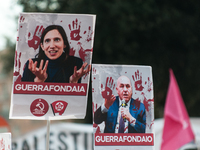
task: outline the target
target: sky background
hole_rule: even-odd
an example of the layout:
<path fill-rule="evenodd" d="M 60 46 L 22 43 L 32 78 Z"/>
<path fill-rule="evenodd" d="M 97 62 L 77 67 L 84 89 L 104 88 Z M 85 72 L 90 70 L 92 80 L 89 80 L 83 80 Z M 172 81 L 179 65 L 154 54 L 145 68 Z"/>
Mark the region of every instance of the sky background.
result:
<path fill-rule="evenodd" d="M 1 21 L 0 28 L 0 50 L 1 50 L 5 49 L 6 41 L 5 37 L 6 37 L 10 38 L 13 43 L 15 43 L 17 36 L 17 30 L 18 24 L 17 20 L 20 13 L 21 11 L 22 13 L 22 7 L 17 4 L 17 0 L 5 0 L 3 4 L 1 5 L 0 6 L 0 17 Z"/>

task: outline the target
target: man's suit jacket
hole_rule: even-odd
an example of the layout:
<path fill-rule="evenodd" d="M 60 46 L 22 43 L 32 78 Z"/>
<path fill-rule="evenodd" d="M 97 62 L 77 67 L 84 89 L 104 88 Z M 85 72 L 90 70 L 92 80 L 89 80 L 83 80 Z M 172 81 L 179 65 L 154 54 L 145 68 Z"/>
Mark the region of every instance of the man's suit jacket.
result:
<path fill-rule="evenodd" d="M 115 129 L 117 121 L 117 119 L 119 108 L 119 98 L 117 95 L 116 99 L 113 104 L 109 108 L 107 113 L 102 113 L 101 111 L 101 107 L 98 108 L 94 114 L 94 123 L 99 124 L 105 121 L 105 126 L 104 133 L 115 133 Z M 135 125 L 136 126 L 132 127 L 129 122 L 128 124 L 128 133 L 145 133 L 146 123 L 146 115 L 145 108 L 144 104 L 131 98 L 129 110 L 130 114 L 136 119 Z"/>

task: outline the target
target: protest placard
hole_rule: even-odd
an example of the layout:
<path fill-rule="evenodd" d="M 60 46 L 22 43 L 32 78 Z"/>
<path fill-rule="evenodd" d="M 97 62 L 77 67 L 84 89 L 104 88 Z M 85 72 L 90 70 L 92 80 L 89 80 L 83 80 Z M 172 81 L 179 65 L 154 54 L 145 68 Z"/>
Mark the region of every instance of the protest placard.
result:
<path fill-rule="evenodd" d="M 15 57 L 13 80 L 10 111 L 10 119 L 27 119 L 48 120 L 84 118 L 86 110 L 91 64 L 93 50 L 93 46 L 96 15 L 72 14 L 37 13 L 21 13 L 19 17 L 18 34 L 16 46 Z"/>
<path fill-rule="evenodd" d="M 93 106 L 93 124 L 94 142 L 94 146 L 95 150 L 101 150 L 105 149 L 114 150 L 130 150 L 134 149 L 143 150 L 154 150 L 154 105 L 153 88 L 152 71 L 150 66 L 121 65 L 114 65 L 92 64 L 92 84 Z"/>

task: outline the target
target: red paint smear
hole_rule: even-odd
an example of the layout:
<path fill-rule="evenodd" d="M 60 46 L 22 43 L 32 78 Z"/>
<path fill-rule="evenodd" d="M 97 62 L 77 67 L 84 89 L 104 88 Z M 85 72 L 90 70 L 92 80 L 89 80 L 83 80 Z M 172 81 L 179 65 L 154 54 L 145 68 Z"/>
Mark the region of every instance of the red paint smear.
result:
<path fill-rule="evenodd" d="M 17 65 L 17 50 L 15 53 L 15 68 Z"/>
<path fill-rule="evenodd" d="M 91 29 L 91 26 L 89 26 L 88 29 L 88 33 L 86 41 L 88 42 L 92 40 L 92 35 L 93 33 Z"/>
<path fill-rule="evenodd" d="M 141 118 L 142 117 L 143 111 L 143 109 L 140 113 Z"/>
<path fill-rule="evenodd" d="M 71 48 L 70 49 L 69 55 L 71 56 L 74 56 L 75 54 L 75 50 L 73 47 Z"/>
<path fill-rule="evenodd" d="M 143 103 L 145 107 L 146 110 L 149 111 L 149 106 L 150 106 L 149 102 L 153 102 L 155 100 L 153 99 L 149 99 L 147 100 L 145 96 Z"/>
<path fill-rule="evenodd" d="M 96 69 L 94 67 L 93 69 L 93 73 L 95 74 L 96 73 Z"/>
<path fill-rule="evenodd" d="M 83 47 L 82 47 L 80 42 L 77 44 L 80 45 L 79 55 L 80 57 L 83 61 L 84 63 L 87 55 L 86 53 L 88 52 L 92 52 L 93 49 L 88 49 L 84 50 Z"/>
<path fill-rule="evenodd" d="M 152 123 L 149 125 L 146 123 L 146 124 L 149 128 L 150 130 L 154 123 L 154 120 L 150 122 Z"/>
<path fill-rule="evenodd" d="M 149 93 L 152 89 L 151 90 L 152 82 L 150 80 L 149 76 L 148 78 L 148 91 Z"/>
<path fill-rule="evenodd" d="M 21 82 L 21 76 L 20 74 L 15 82 Z"/>
<path fill-rule="evenodd" d="M 97 128 L 96 131 L 96 133 L 100 133 L 100 128 L 97 124 L 93 124 L 93 127 L 96 128 Z"/>
<path fill-rule="evenodd" d="M 83 78 L 85 79 L 89 74 L 89 72 L 85 74 Z"/>
<path fill-rule="evenodd" d="M 128 125 L 124 130 L 125 132 L 127 128 L 128 130 Z"/>
<path fill-rule="evenodd" d="M 138 97 L 137 99 L 135 99 L 134 103 L 130 104 L 134 106 L 133 107 L 135 106 L 135 109 L 132 110 L 139 110 L 140 108 L 140 102 Z"/>
<path fill-rule="evenodd" d="M 94 115 L 94 102 L 92 102 L 93 113 Z"/>
<path fill-rule="evenodd" d="M 22 16 L 21 15 L 20 22 L 22 22 L 26 19 Z"/>
<path fill-rule="evenodd" d="M 151 130 L 151 126 L 152 127 L 154 123 L 151 123 L 150 128 Z"/>
<path fill-rule="evenodd" d="M 18 65 L 19 63 L 19 68 L 21 68 L 21 60 L 20 62 L 21 56 L 21 51 L 19 54 Z"/>

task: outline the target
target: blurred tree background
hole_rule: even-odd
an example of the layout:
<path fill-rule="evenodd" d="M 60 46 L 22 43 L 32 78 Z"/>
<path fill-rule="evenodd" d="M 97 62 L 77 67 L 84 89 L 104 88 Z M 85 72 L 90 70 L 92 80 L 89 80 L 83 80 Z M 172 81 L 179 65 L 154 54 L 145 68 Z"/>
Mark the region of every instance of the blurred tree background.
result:
<path fill-rule="evenodd" d="M 96 14 L 95 40 L 94 43 L 93 63 L 110 64 L 144 65 L 152 66 L 153 74 L 155 114 L 155 118 L 163 117 L 164 107 L 169 81 L 169 67 L 173 70 L 180 88 L 184 101 L 190 117 L 199 117 L 200 113 L 199 109 L 200 103 L 200 78 L 200 69 L 197 68 L 200 63 L 200 45 L 199 41 L 200 37 L 200 1 L 196 0 L 185 1 L 171 0 L 145 0 L 147 1 L 139 0 L 55 0 L 18 0 L 19 4 L 24 8 L 23 12 L 37 12 L 60 13 L 71 13 Z M 87 123 L 92 123 L 92 105 L 91 84 L 90 89 L 86 119 L 76 121 Z M 6 66 L 13 66 L 13 56 L 8 62 Z M 14 57 L 14 48 L 13 50 L 13 55 Z"/>

